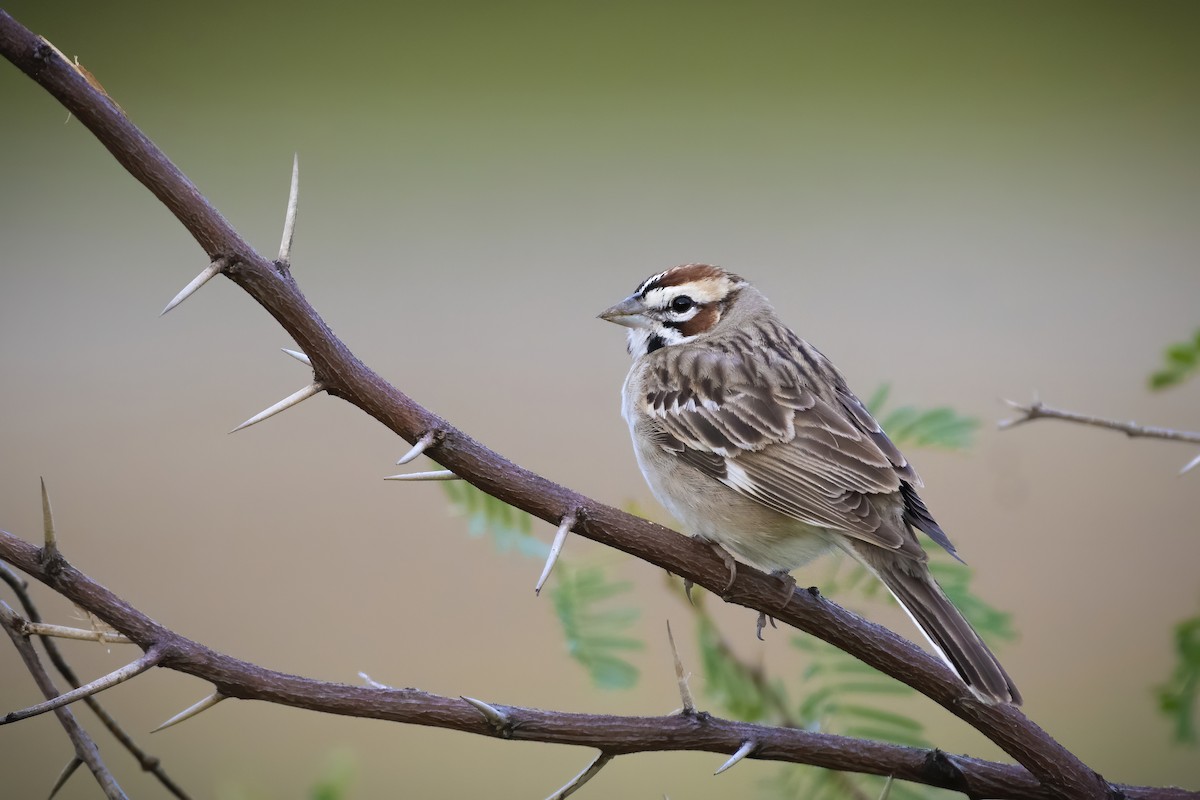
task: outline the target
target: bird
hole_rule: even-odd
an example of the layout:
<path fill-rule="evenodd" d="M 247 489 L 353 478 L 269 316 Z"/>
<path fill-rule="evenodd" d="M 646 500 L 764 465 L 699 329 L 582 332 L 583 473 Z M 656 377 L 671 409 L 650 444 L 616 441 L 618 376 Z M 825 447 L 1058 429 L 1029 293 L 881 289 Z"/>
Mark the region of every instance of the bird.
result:
<path fill-rule="evenodd" d="M 690 535 L 725 553 L 734 580 L 736 565 L 729 552 L 781 576 L 794 589 L 790 572 L 828 551 L 844 550 L 881 580 L 941 657 L 982 703 L 1021 705 L 1021 695 L 995 656 L 930 574 L 927 555 L 915 534 L 918 529 L 956 558 L 956 549 L 917 493 L 923 481 L 827 357 L 784 325 L 765 296 L 746 280 L 720 267 L 692 262 L 665 270 L 642 281 L 632 295 L 599 314 L 599 318 L 628 328 L 627 345 L 633 362 L 622 388 L 622 414 L 629 427 L 637 462 L 653 494 Z"/>

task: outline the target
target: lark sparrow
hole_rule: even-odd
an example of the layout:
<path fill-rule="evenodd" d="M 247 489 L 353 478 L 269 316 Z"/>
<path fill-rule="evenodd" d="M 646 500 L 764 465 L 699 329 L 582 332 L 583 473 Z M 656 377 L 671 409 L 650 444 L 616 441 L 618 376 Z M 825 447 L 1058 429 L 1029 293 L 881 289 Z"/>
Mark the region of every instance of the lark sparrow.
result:
<path fill-rule="evenodd" d="M 628 328 L 628 349 L 634 360 L 623 387 L 623 414 L 630 427 L 637 461 L 653 493 L 689 533 L 783 576 L 827 550 L 842 548 L 880 578 L 942 657 L 983 702 L 1020 704 L 1021 696 L 998 661 L 929 574 L 926 556 L 912 528 L 919 529 L 953 555 L 955 550 L 916 492 L 922 481 L 826 357 L 783 325 L 764 296 L 742 278 L 711 265 L 688 263 L 644 280 L 632 295 L 598 316 Z"/>

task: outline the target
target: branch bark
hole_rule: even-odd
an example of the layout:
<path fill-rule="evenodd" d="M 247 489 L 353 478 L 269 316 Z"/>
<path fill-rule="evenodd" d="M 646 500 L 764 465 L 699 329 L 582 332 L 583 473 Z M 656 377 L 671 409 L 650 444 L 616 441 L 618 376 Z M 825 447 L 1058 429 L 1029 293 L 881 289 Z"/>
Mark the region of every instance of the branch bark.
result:
<path fill-rule="evenodd" d="M 939 661 L 900 637 L 809 592 L 798 591 L 779 609 L 779 580 L 750 567 L 739 567 L 734 584 L 725 592 L 728 570 L 711 549 L 669 530 L 597 502 L 508 461 L 410 399 L 360 362 L 335 335 L 305 299 L 286 265 L 268 261 L 253 250 L 192 184 L 102 91 L 98 90 L 47 42 L 0 11 L 0 51 L 77 117 L 131 174 L 159 198 L 193 236 L 211 261 L 225 258 L 225 274 L 272 315 L 312 361 L 315 383 L 362 410 L 412 444 L 434 431 L 436 442 L 426 451 L 446 468 L 494 497 L 555 525 L 569 512 L 577 515 L 574 532 L 649 562 L 724 596 L 726 600 L 773 616 L 777 620 L 818 637 L 916 689 L 974 727 L 1022 764 L 1051 797 L 1108 798 L 1118 791 L 1014 707 L 984 705 Z M 307 702 L 333 713 L 358 713 L 362 700 L 380 701 L 370 690 L 331 686 L 276 673 L 256 672 L 259 682 L 250 685 L 232 680 L 250 666 L 196 645 L 191 657 L 168 645 L 166 666 L 198 670 L 201 664 L 223 693 L 297 705 Z M 68 569 L 49 584 L 139 643 L 169 640 L 170 635 Z M 642 749 L 706 727 L 697 721 L 662 718 L 631 724 L 606 718 L 605 730 L 617 738 L 625 734 Z M 414 721 L 427 725 L 440 720 L 450 727 L 482 733 L 477 719 L 468 719 L 460 701 L 424 695 L 403 699 L 390 718 L 405 716 L 397 709 L 416 703 L 425 709 Z M 569 717 L 530 710 L 529 725 L 520 730 L 561 731 L 562 741 L 596 746 L 608 752 L 621 752 L 622 744 L 595 745 L 588 734 L 570 727 Z M 783 732 L 767 729 L 756 733 L 764 744 L 755 757 L 787 757 L 787 748 L 773 744 Z M 746 736 L 722 739 L 720 752 L 733 752 Z M 12 537 L 5 537 L 4 553 L 18 554 Z M 1012 784 L 993 793 L 1016 796 Z M 30 565 L 27 552 L 17 564 Z"/>
<path fill-rule="evenodd" d="M 315 711 L 449 729 L 467 733 L 515 740 L 587 746 L 613 757 L 640 752 L 688 750 L 732 754 L 746 741 L 757 742 L 753 758 L 888 776 L 962 792 L 969 796 L 1041 800 L 1064 796 L 1062 792 L 1043 784 L 1024 767 L 927 750 L 788 728 L 724 720 L 700 711 L 655 717 L 629 717 L 568 713 L 491 703 L 504 717 L 504 725 L 495 725 L 464 699 L 378 685 L 356 686 L 316 680 L 273 671 L 220 653 L 163 627 L 61 559 L 54 570 L 44 567 L 37 547 L 5 531 L 0 531 L 0 557 L 107 622 L 142 648 L 163 653 L 161 665 L 211 683 L 221 695 L 232 698 L 259 700 Z M 1196 800 L 1200 795 L 1180 789 L 1114 785 L 1107 788 L 1132 800 Z"/>

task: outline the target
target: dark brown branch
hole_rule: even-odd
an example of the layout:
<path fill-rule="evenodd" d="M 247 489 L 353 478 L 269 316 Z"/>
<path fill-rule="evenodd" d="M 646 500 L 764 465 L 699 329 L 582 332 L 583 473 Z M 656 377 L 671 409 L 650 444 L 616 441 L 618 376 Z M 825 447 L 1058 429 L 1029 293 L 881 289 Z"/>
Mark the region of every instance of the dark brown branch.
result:
<path fill-rule="evenodd" d="M 1023 767 L 921 749 L 793 729 L 726 720 L 701 713 L 651 717 L 626 717 L 555 712 L 492 703 L 506 722 L 499 726 L 490 723 L 480 711 L 460 698 L 439 696 L 417 690 L 332 683 L 275 672 L 215 651 L 163 627 L 63 561 L 55 573 L 40 564 L 38 547 L 0 530 L 0 556 L 76 604 L 91 611 L 144 648 L 156 648 L 164 654 L 161 666 L 208 681 L 224 696 L 265 701 L 315 711 L 449 729 L 478 735 L 590 747 L 612 756 L 641 752 L 686 750 L 730 754 L 748 740 L 757 742 L 754 759 L 809 764 L 830 769 L 880 775 L 961 791 L 969 796 L 1044 799 L 1063 795 L 1043 785 Z M 1111 787 L 1132 800 L 1196 800 L 1200 795 L 1182 790 L 1118 785 Z"/>
<path fill-rule="evenodd" d="M 54 711 L 73 745 L 76 759 L 87 765 L 107 797 L 111 800 L 126 800 L 126 795 L 104 763 L 95 743 L 78 722 L 69 708 L 61 707 Z M 42 694 L 49 700 L 59 695 L 58 689 L 43 666 L 32 644 L 19 630 L 19 618 L 7 605 L 0 601 L 0 625 L 8 634 Z"/>
<path fill-rule="evenodd" d="M 190 800 L 189 796 L 166 772 L 159 759 L 143 750 L 99 701 L 94 695 L 83 700 L 110 733 L 132 756 L 143 770 L 152 774 L 173 796 L 182 800 Z M 4 564 L 0 562 L 0 579 L 7 583 L 18 599 L 28 620 L 38 624 L 43 620 L 23 581 Z M 66 660 L 54 639 L 43 639 L 42 644 L 52 664 L 72 688 L 81 687 L 82 682 Z"/>
<path fill-rule="evenodd" d="M 779 609 L 777 580 L 751 567 L 740 568 L 733 586 L 723 593 L 728 573 L 711 549 L 663 528 L 597 502 L 521 468 L 467 436 L 410 399 L 361 363 L 331 331 L 304 297 L 288 271 L 257 254 L 170 161 L 125 116 L 121 110 L 43 40 L 0 11 L 0 52 L 55 97 L 99 139 L 120 163 L 163 202 L 196 239 L 210 259 L 228 258 L 226 274 L 276 319 L 311 360 L 315 379 L 332 395 L 346 399 L 413 444 L 430 429 L 443 432 L 429 453 L 441 464 L 488 494 L 553 524 L 570 512 L 579 512 L 575 532 L 663 568 L 723 595 L 728 601 L 773 615 L 775 619 L 821 638 L 925 694 L 987 736 L 1058 796 L 1108 798 L 1112 787 L 1014 707 L 981 705 L 945 666 L 909 642 L 815 595 L 796 591 L 785 609 Z M 120 629 L 109 616 L 99 616 Z"/>

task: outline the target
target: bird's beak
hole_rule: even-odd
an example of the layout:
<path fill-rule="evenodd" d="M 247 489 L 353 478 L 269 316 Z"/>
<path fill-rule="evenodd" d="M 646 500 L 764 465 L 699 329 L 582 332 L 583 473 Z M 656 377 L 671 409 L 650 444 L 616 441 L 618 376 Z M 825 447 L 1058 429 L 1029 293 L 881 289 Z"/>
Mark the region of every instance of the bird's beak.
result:
<path fill-rule="evenodd" d="M 644 307 L 640 299 L 635 296 L 631 296 L 600 313 L 598 318 L 620 325 L 631 328 L 647 328 L 651 326 L 651 320 L 643 314 Z"/>

